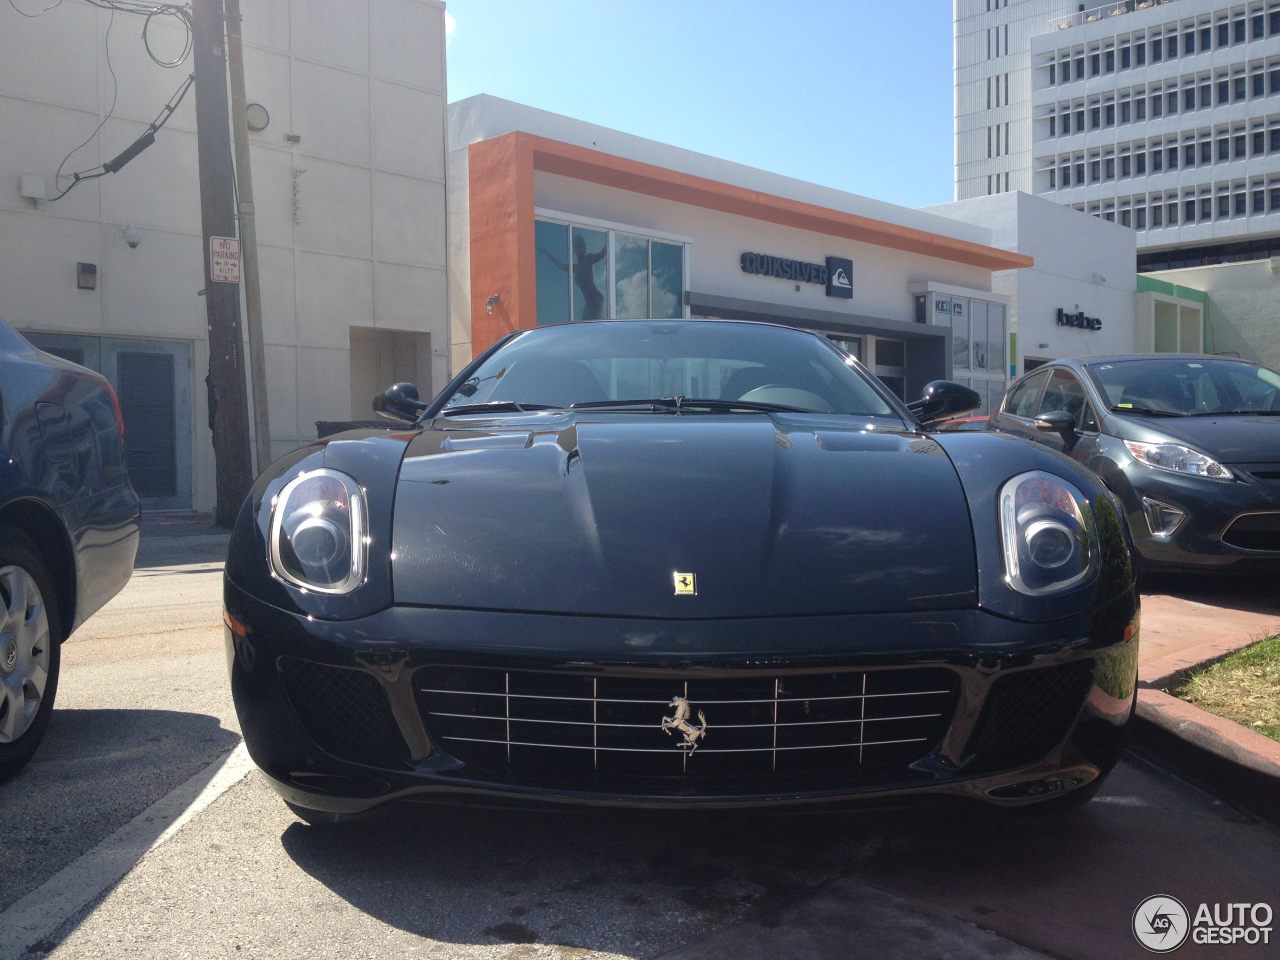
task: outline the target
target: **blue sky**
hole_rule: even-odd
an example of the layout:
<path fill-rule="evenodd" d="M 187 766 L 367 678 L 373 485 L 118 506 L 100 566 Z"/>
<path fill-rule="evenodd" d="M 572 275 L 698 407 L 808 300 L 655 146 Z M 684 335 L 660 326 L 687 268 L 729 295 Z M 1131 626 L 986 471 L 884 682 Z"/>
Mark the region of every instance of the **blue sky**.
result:
<path fill-rule="evenodd" d="M 737 0 L 449 0 L 448 79 L 450 101 L 488 93 L 649 138 L 825 185 L 909 206 L 946 202 L 953 198 L 951 0 Z"/>

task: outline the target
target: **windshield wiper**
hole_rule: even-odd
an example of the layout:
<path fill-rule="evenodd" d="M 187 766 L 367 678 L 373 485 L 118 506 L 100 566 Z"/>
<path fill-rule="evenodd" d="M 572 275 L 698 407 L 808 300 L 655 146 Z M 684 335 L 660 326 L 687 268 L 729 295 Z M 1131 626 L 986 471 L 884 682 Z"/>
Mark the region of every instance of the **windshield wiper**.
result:
<path fill-rule="evenodd" d="M 1186 416 L 1189 414 L 1174 411 L 1158 410 L 1144 407 L 1132 406 L 1124 406 L 1114 405 L 1109 408 L 1113 412 L 1124 414 L 1131 414 L 1160 417 L 1181 417 Z"/>
<path fill-rule="evenodd" d="M 743 410 L 758 412 L 781 412 L 814 413 L 819 411 L 779 404 L 737 400 L 730 400 L 703 398 L 688 398 L 677 396 L 662 398 L 614 400 L 583 402 L 571 404 L 571 409 L 602 409 L 647 407 L 654 412 L 661 409 L 679 412 L 689 408 L 707 409 L 716 411 Z"/>
<path fill-rule="evenodd" d="M 1229 410 L 1197 411 L 1187 415 L 1199 417 L 1222 416 L 1252 415 L 1265 416 L 1275 416 L 1280 415 L 1279 411 L 1238 409 L 1232 409 Z"/>
<path fill-rule="evenodd" d="M 505 400 L 498 400 L 479 403 L 467 404 L 443 408 L 438 415 L 447 416 L 459 414 L 478 413 L 525 412 L 552 409 L 558 409 L 556 405 Z"/>

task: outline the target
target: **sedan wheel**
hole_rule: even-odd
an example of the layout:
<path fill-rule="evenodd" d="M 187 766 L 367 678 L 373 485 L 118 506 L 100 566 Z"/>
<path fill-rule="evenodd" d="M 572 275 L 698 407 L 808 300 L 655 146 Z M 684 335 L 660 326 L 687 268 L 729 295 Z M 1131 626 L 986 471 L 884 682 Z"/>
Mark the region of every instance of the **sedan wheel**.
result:
<path fill-rule="evenodd" d="M 56 610 L 52 608 L 53 592 L 48 575 L 38 556 L 19 541 L 11 541 L 0 548 L 0 781 L 11 776 L 30 758 L 47 727 L 56 691 L 60 651 L 56 629 Z M 4 530 L 4 539 L 9 539 L 13 531 Z"/>

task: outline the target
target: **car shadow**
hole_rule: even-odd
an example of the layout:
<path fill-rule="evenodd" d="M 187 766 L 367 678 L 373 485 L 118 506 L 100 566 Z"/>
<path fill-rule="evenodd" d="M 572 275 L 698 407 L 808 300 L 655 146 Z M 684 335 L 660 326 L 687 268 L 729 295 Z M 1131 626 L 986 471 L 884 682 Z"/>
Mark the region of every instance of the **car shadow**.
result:
<path fill-rule="evenodd" d="M 1280 616 L 1280 593 L 1275 588 L 1275 571 L 1245 569 L 1232 571 L 1175 571 L 1144 574 L 1138 584 L 1142 595 L 1165 594 L 1210 606 L 1237 609 L 1259 614 Z"/>
<path fill-rule="evenodd" d="M 785 908 L 877 856 L 887 834 L 921 821 L 961 826 L 979 813 L 958 804 L 900 812 L 857 812 L 790 814 L 775 808 L 748 813 L 565 809 L 552 811 L 405 804 L 370 822 L 325 827 L 292 824 L 281 834 L 283 848 L 299 867 L 355 907 L 382 922 L 434 941 L 463 944 L 539 944 L 635 956 L 654 956 L 747 917 L 767 926 L 776 925 Z"/>
<path fill-rule="evenodd" d="M 5 869 L 0 870 L 0 912 L 145 810 L 150 804 L 205 768 L 239 743 L 239 736 L 210 715 L 164 710 L 106 710 L 57 708 L 35 758 L 15 777 L 0 785 L 0 850 L 4 851 Z M 166 824 L 156 823 L 157 835 Z"/>

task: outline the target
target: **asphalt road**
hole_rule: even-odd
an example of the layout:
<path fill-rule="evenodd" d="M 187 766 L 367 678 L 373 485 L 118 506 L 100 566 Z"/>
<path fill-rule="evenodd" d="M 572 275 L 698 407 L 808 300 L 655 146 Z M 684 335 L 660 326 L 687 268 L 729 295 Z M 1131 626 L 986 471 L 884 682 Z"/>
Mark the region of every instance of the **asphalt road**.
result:
<path fill-rule="evenodd" d="M 612 812 L 520 813 L 441 807 L 401 809 L 378 821 L 335 830 L 307 827 L 296 820 L 244 761 L 225 676 L 220 620 L 220 537 L 148 537 L 130 587 L 68 641 L 55 718 L 36 761 L 0 793 L 0 957 L 620 957 L 715 958 L 888 957 L 1132 957 L 1145 955 L 1129 931 L 1137 903 L 1155 893 L 1173 894 L 1185 903 L 1267 901 L 1280 911 L 1280 834 L 1165 773 L 1130 761 L 1121 765 L 1099 798 L 1068 821 L 953 809 L 853 816 L 665 815 Z M 1176 956 L 1262 957 L 1277 948 L 1219 947 L 1212 953 L 1188 943 Z"/>

